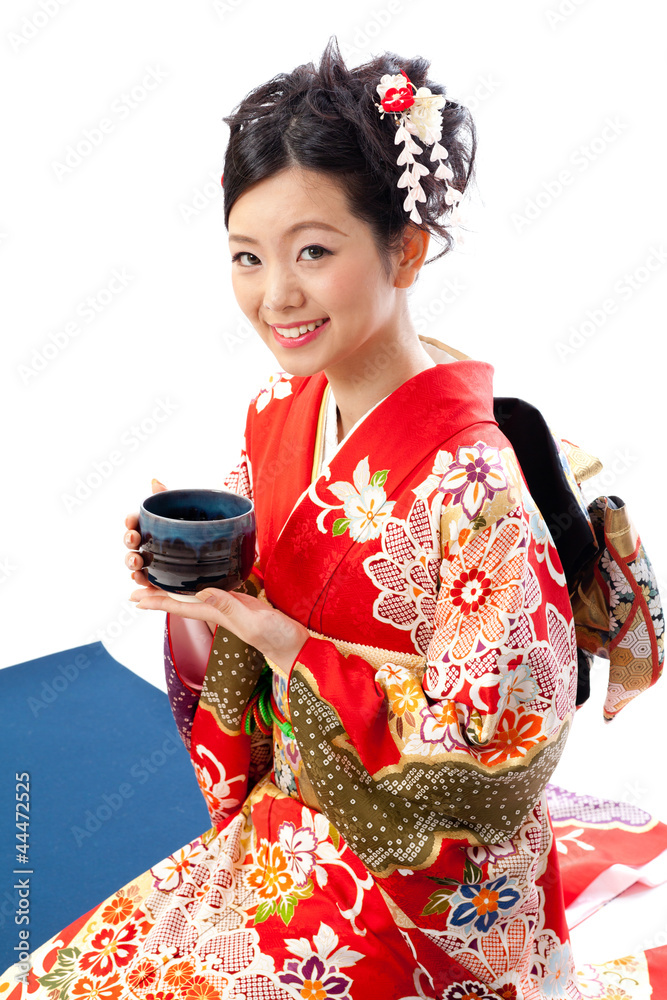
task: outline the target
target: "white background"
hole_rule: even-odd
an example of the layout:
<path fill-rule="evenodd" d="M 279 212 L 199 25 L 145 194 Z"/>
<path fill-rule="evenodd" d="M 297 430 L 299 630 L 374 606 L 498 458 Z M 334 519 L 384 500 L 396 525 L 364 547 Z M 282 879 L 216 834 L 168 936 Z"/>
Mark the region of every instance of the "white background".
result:
<path fill-rule="evenodd" d="M 468 3 L 340 0 L 336 5 L 239 0 L 200 3 L 43 1 L 5 0 L 1 16 L 2 130 L 0 244 L 3 284 L 1 583 L 4 619 L 0 665 L 6 666 L 101 638 L 115 658 L 162 688 L 162 612 L 137 611 L 127 598 L 133 586 L 124 563 L 123 520 L 150 492 L 154 475 L 169 487 L 218 487 L 236 460 L 247 403 L 278 365 L 242 317 L 232 293 L 220 178 L 228 130 L 221 120 L 253 86 L 318 56 L 334 33 L 350 66 L 386 50 L 431 59 L 430 76 L 472 109 L 479 133 L 478 181 L 468 213 L 473 229 L 460 250 L 425 268 L 410 301 L 421 331 L 495 367 L 495 395 L 518 395 L 539 407 L 555 431 L 602 459 L 606 471 L 586 486 L 588 498 L 609 493 L 625 499 L 667 597 L 667 542 L 664 529 L 665 369 L 663 299 L 665 249 L 663 35 L 659 7 L 648 0 L 533 0 L 503 4 L 495 0 Z M 573 790 L 633 801 L 667 821 L 663 758 L 667 682 L 639 698 L 609 727 L 602 723 L 605 663 L 596 660 L 593 696 L 580 713 L 554 781 Z M 572 934 L 578 961 L 602 959 L 666 939 L 667 895 L 655 891 L 619 920 L 611 906 Z M 104 118 L 111 124 L 79 162 L 67 156 Z M 125 286 L 105 302 L 114 270 L 124 276 Z M 98 312 L 85 311 L 91 295 Z"/>

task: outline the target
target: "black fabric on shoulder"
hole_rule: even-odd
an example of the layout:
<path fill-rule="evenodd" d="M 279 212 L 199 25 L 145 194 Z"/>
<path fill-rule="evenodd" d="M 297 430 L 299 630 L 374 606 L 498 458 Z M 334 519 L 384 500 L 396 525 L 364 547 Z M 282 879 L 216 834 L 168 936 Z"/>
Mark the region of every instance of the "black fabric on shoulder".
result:
<path fill-rule="evenodd" d="M 554 439 L 541 412 L 535 407 L 523 400 L 511 397 L 494 397 L 494 416 L 500 428 L 512 444 L 533 500 L 543 516 L 558 552 L 567 581 L 569 595 L 573 596 L 580 574 L 599 554 L 597 541 L 565 475 Z M 585 650 L 578 648 L 577 707 L 584 703 L 590 695 L 590 666 L 592 658 Z"/>
<path fill-rule="evenodd" d="M 598 552 L 596 540 L 586 517 L 566 478 L 553 436 L 541 412 L 534 406 L 521 399 L 509 397 L 494 397 L 494 416 L 500 428 L 512 444 L 533 500 L 543 516 L 558 552 L 567 580 L 569 594 L 573 594 L 580 571 L 588 565 Z"/>

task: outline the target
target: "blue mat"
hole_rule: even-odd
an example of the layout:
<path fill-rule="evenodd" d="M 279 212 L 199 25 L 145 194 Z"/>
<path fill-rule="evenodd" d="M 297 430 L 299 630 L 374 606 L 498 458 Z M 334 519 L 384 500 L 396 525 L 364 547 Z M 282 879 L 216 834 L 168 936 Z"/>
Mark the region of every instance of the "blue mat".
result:
<path fill-rule="evenodd" d="M 15 962 L 20 929 L 28 929 L 30 951 L 142 872 L 210 828 L 211 822 L 186 750 L 176 730 L 167 696 L 113 659 L 99 641 L 0 670 L 0 754 L 3 765 L 0 786 L 0 840 L 3 860 L 0 890 L 0 972 Z M 29 821 L 27 841 L 16 823 L 17 774 L 29 774 Z M 27 909 L 29 924 L 22 918 Z"/>

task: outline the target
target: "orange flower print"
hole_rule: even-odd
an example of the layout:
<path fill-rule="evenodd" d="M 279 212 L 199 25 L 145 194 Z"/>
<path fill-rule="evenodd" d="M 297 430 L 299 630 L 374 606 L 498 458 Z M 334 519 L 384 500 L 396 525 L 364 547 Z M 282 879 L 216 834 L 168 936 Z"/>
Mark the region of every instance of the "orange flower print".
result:
<path fill-rule="evenodd" d="M 260 849 L 258 853 L 257 866 L 252 869 L 247 876 L 247 880 L 250 886 L 257 889 L 259 897 L 266 900 L 274 899 L 289 892 L 294 886 L 293 878 L 288 869 L 288 862 L 279 844 L 270 844 L 266 841 L 261 841 Z"/>
<path fill-rule="evenodd" d="M 416 712 L 424 698 L 423 692 L 419 684 L 415 678 L 408 678 L 399 685 L 390 685 L 387 690 L 388 697 L 391 709 L 396 716 L 402 716 L 407 712 Z"/>
<path fill-rule="evenodd" d="M 485 764 L 501 763 L 512 758 L 524 757 L 530 749 L 546 738 L 542 733 L 543 720 L 541 716 L 514 710 L 507 710 L 501 718 L 496 735 L 485 751 L 480 754 L 480 760 Z"/>
<path fill-rule="evenodd" d="M 117 924 L 122 922 L 132 914 L 135 905 L 132 899 L 127 896 L 121 895 L 116 895 L 104 909 L 102 912 L 102 918 L 104 922 L 112 924 Z"/>
<path fill-rule="evenodd" d="M 194 979 L 195 973 L 195 968 L 190 962 L 182 961 L 170 967 L 164 974 L 163 978 L 166 985 L 170 987 L 179 988 L 188 984 Z"/>
<path fill-rule="evenodd" d="M 521 520 L 505 516 L 476 536 L 450 559 L 435 614 L 435 633 L 428 649 L 429 662 L 438 659 L 446 652 L 457 661 L 465 661 L 483 644 L 487 647 L 495 647 L 505 642 L 510 631 L 510 621 L 519 615 L 524 605 L 524 592 L 522 584 L 526 561 L 526 546 L 521 544 L 526 530 Z"/>
<path fill-rule="evenodd" d="M 148 989 L 155 984 L 158 974 L 157 966 L 152 962 L 146 959 L 143 959 L 127 972 L 127 983 L 131 989 Z"/>
<path fill-rule="evenodd" d="M 203 976 L 199 975 L 194 977 L 193 981 L 184 988 L 183 993 L 184 1000 L 221 1000 L 218 990 Z"/>
<path fill-rule="evenodd" d="M 161 991 L 147 993 L 142 1000 L 175 1000 L 175 993 L 172 991 Z"/>
<path fill-rule="evenodd" d="M 92 979 L 84 976 L 72 985 L 71 996 L 74 1000 L 118 1000 L 122 992 L 122 986 L 118 974 L 116 974 L 110 978 L 101 982 L 94 983 Z"/>
<path fill-rule="evenodd" d="M 542 726 L 543 720 L 541 716 L 519 711 L 508 709 L 502 716 L 495 736 L 486 749 L 480 753 L 479 758 L 483 764 L 500 764 L 514 757 L 525 757 L 529 750 L 546 738 L 542 732 Z"/>

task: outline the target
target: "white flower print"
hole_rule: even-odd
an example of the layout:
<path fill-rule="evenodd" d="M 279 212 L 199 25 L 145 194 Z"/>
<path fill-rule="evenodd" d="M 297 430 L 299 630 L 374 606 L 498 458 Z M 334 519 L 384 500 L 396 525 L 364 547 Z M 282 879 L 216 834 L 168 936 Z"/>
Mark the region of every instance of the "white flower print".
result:
<path fill-rule="evenodd" d="M 285 821 L 278 828 L 277 835 L 295 884 L 300 887 L 305 886 L 315 865 L 315 854 L 318 844 L 317 837 L 313 828 L 308 826 L 297 829 L 293 823 Z"/>
<path fill-rule="evenodd" d="M 474 445 L 458 448 L 455 460 L 442 478 L 438 487 L 442 493 L 452 493 L 454 503 L 460 503 L 471 521 L 479 515 L 487 498 L 492 497 L 495 491 L 507 489 L 508 480 L 503 467 L 499 450 L 495 447 L 484 445 L 482 441 L 477 441 Z"/>
<path fill-rule="evenodd" d="M 260 391 L 255 401 L 256 409 L 258 413 L 262 411 L 272 398 L 284 398 L 292 393 L 292 388 L 290 380 L 292 376 L 282 371 L 271 375 L 266 386 Z"/>
<path fill-rule="evenodd" d="M 566 942 L 561 948 L 555 947 L 546 959 L 546 967 L 547 973 L 541 985 L 545 996 L 554 1000 L 567 997 L 567 988 L 572 962 L 570 945 Z"/>
<path fill-rule="evenodd" d="M 519 662 L 520 658 L 513 654 L 505 654 L 498 657 L 498 664 L 500 676 L 499 685 L 499 693 L 504 706 L 509 707 L 515 707 L 521 702 L 530 702 L 538 695 L 538 686 L 532 675 L 530 664 Z"/>
<path fill-rule="evenodd" d="M 323 521 L 328 512 L 342 508 L 345 516 L 337 518 L 333 523 L 332 532 L 334 536 L 343 535 L 347 530 L 354 541 L 362 542 L 379 537 L 384 524 L 391 514 L 395 505 L 394 501 L 388 501 L 384 487 L 390 470 L 379 470 L 371 476 L 368 455 L 357 464 L 353 474 L 353 483 L 338 480 L 327 487 L 342 503 L 337 505 L 321 500 L 316 491 L 315 484 L 311 484 L 309 495 L 313 501 L 325 509 L 318 515 L 317 522 L 319 530 L 326 533 Z"/>
<path fill-rule="evenodd" d="M 207 853 L 207 849 L 201 841 L 195 841 L 184 846 L 172 855 L 168 857 L 155 866 L 151 868 L 151 873 L 156 880 L 154 884 L 155 888 L 165 891 L 171 891 L 180 885 L 185 875 L 189 875 L 194 868 Z"/>

